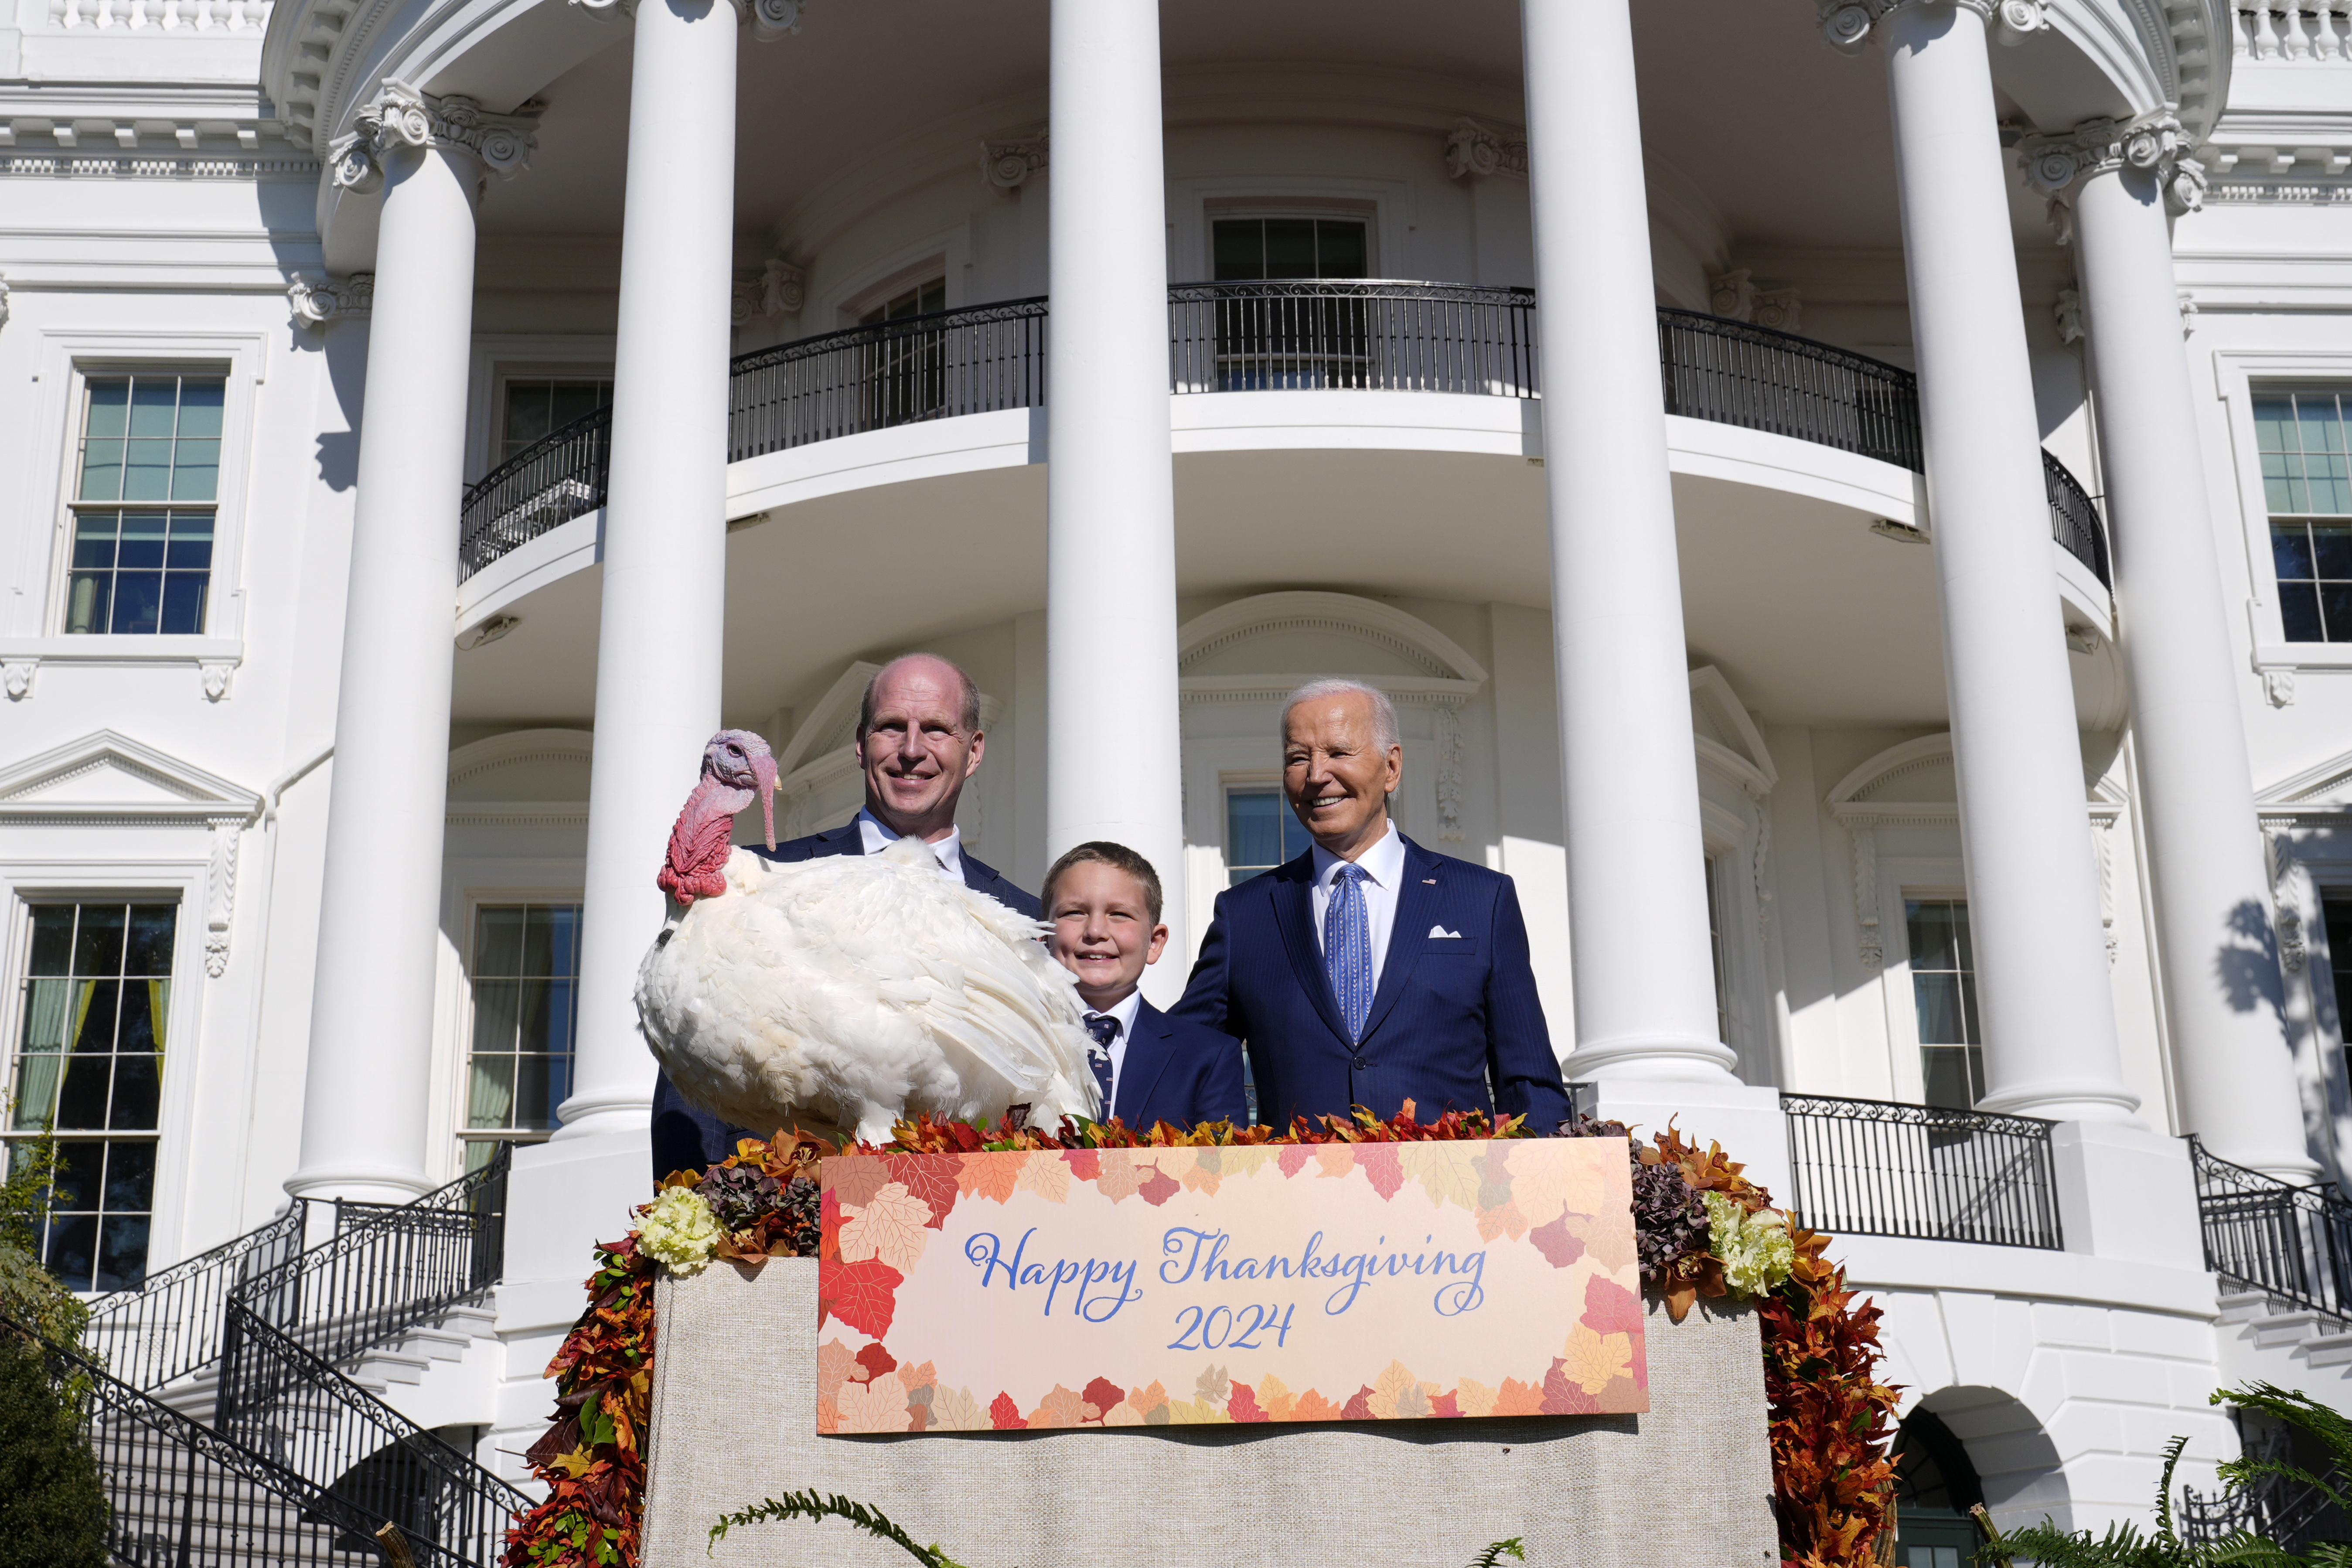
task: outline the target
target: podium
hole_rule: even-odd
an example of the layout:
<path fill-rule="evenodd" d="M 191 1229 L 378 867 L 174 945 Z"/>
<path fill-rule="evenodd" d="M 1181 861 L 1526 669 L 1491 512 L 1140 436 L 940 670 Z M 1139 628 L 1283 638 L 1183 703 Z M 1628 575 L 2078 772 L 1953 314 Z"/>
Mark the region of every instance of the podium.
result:
<path fill-rule="evenodd" d="M 776 1258 L 755 1273 L 719 1261 L 693 1278 L 665 1277 L 659 1286 L 645 1542 L 646 1567 L 905 1568 L 905 1553 L 840 1521 L 765 1523 L 736 1531 L 707 1556 L 709 1527 L 723 1514 L 795 1489 L 841 1494 L 867 1504 L 971 1568 L 1057 1568 L 1131 1563 L 1141 1568 L 1288 1568 L 1314 1564 L 1462 1568 L 1499 1538 L 1523 1537 L 1530 1563 L 1609 1568 L 1769 1567 L 1778 1562 L 1760 1334 L 1751 1308 L 1703 1301 L 1678 1325 L 1653 1300 L 1644 1315 L 1651 1408 L 1647 1414 L 820 1436 L 817 1433 L 818 1262 Z"/>

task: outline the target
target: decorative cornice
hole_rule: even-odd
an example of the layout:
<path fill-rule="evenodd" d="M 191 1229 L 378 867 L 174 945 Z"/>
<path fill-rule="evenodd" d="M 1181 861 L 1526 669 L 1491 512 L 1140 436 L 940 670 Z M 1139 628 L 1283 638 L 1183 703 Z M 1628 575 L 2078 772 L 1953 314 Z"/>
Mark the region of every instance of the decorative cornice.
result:
<path fill-rule="evenodd" d="M 1011 192 L 1020 190 L 1033 174 L 1050 167 L 1050 133 L 1042 131 L 1034 138 L 1002 142 L 982 142 L 982 173 L 987 184 L 997 191 Z"/>
<path fill-rule="evenodd" d="M 1750 269 L 1740 268 L 1709 279 L 1710 311 L 1717 316 L 1792 333 L 1801 330 L 1801 298 L 1797 289 L 1759 289 L 1755 287 Z"/>
<path fill-rule="evenodd" d="M 1455 180 L 1477 179 L 1506 172 L 1525 177 L 1528 167 L 1528 152 L 1524 132 L 1500 131 L 1467 118 L 1460 120 L 1447 136 L 1444 155 L 1448 176 Z"/>
<path fill-rule="evenodd" d="M 2124 121 L 2105 117 L 2084 121 L 2068 132 L 2053 135 L 2028 133 L 2017 142 L 2021 163 L 2030 182 L 2055 203 L 2070 202 L 2073 188 L 2093 174 L 2126 166 L 2152 173 L 2165 189 L 2168 206 L 2175 215 L 2196 210 L 2203 205 L 2207 176 L 2202 162 L 2188 155 L 2187 140 L 2179 118 L 2168 109 Z M 2071 236 L 2071 224 L 2065 215 L 2052 215 L 2063 244 Z"/>
<path fill-rule="evenodd" d="M 486 113 L 475 100 L 460 95 L 434 97 L 399 81 L 387 81 L 374 100 L 356 116 L 356 130 L 336 138 L 330 149 L 335 185 L 357 195 L 372 194 L 383 186 L 383 159 L 396 147 L 468 153 L 488 170 L 508 180 L 528 168 L 542 105 L 534 100 L 511 116 Z"/>
<path fill-rule="evenodd" d="M 1927 4 L 1932 0 L 1817 0 L 1823 35 L 1831 46 L 1849 54 L 1863 48 L 1882 19 L 1906 6 Z M 2048 26 L 2048 0 L 1957 0 L 1958 5 L 1984 17 L 2002 44 L 2015 46 Z"/>
<path fill-rule="evenodd" d="M 769 41 L 801 31 L 801 16 L 806 0 L 732 0 L 740 19 L 750 24 L 759 40 Z M 597 21 L 610 21 L 617 15 L 634 18 L 639 0 L 566 0 L 568 6 Z"/>
<path fill-rule="evenodd" d="M 755 319 L 799 313 L 805 301 L 805 271 L 778 258 L 766 260 L 760 276 L 737 278 L 733 284 L 730 305 L 730 322 L 739 329 Z"/>
<path fill-rule="evenodd" d="M 374 278 L 373 272 L 352 274 L 339 283 L 331 279 L 316 283 L 298 273 L 287 289 L 293 322 L 298 328 L 320 326 L 331 321 L 362 318 L 371 315 Z"/>

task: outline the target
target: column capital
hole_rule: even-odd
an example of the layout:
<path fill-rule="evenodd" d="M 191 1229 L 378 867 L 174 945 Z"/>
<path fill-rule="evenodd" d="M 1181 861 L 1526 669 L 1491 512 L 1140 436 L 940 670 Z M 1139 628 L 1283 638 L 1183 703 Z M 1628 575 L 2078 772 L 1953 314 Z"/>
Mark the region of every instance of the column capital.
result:
<path fill-rule="evenodd" d="M 396 80 L 386 82 L 373 101 L 359 112 L 354 130 L 335 139 L 329 149 L 334 184 L 361 195 L 382 188 L 383 157 L 398 147 L 465 152 L 488 171 L 509 179 L 527 169 L 543 105 L 534 100 L 512 115 L 487 113 L 474 99 L 459 95 L 435 97 Z"/>
<path fill-rule="evenodd" d="M 1817 0 L 1824 38 L 1833 47 L 1847 53 L 1859 52 L 1883 19 L 1906 7 L 1940 2 L 1937 0 Z M 1948 0 L 1982 17 L 2003 45 L 2015 45 L 2048 26 L 2048 0 Z"/>
<path fill-rule="evenodd" d="M 2206 184 L 2205 166 L 2189 153 L 2187 136 L 2176 114 L 2168 109 L 2127 120 L 2101 118 L 2086 121 L 2060 134 L 2026 134 L 2017 142 L 2020 162 L 2030 183 L 2057 204 L 2068 203 L 2080 182 L 2096 174 L 2127 166 L 2152 173 L 2166 194 L 2168 207 L 2175 215 L 2201 208 Z M 2053 211 L 2063 244 L 2071 233 L 2065 214 Z"/>
<path fill-rule="evenodd" d="M 317 280 L 306 275 L 297 274 L 287 289 L 292 321 L 297 327 L 318 327 L 331 321 L 362 318 L 372 314 L 375 274 L 362 271 L 339 280 L 330 277 Z"/>
<path fill-rule="evenodd" d="M 748 23 L 760 41 L 770 41 L 801 32 L 801 16 L 805 0 L 729 0 L 742 22 Z M 635 18 L 640 0 L 567 0 L 568 6 L 597 21 L 609 21 L 618 15 Z"/>

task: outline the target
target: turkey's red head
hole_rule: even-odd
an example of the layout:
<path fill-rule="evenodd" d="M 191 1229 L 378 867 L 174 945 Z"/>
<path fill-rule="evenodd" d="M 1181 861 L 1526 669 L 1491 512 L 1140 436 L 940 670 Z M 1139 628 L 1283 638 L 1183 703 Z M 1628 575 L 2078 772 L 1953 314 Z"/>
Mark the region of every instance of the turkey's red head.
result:
<path fill-rule="evenodd" d="M 725 891 L 724 867 L 730 847 L 734 816 L 757 796 L 761 804 L 767 847 L 774 849 L 772 800 L 778 768 L 766 742 L 749 731 L 729 730 L 719 732 L 706 745 L 698 782 L 675 824 L 657 885 L 683 905 L 690 906 L 698 898 L 715 898 Z"/>

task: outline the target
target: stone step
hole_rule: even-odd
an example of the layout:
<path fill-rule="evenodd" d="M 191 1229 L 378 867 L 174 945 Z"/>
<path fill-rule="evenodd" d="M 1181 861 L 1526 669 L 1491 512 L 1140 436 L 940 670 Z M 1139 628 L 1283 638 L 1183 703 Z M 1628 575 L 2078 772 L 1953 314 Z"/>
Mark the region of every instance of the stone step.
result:
<path fill-rule="evenodd" d="M 2219 1298 L 2219 1321 L 2225 1324 L 2243 1323 L 2269 1315 L 2272 1310 L 2272 1300 L 2267 1293 L 2260 1291 L 2222 1293 Z"/>
<path fill-rule="evenodd" d="M 2304 1342 L 2307 1363 L 2313 1367 L 2352 1366 L 2352 1332 L 2315 1334 Z"/>
<path fill-rule="evenodd" d="M 2259 1347 L 2266 1349 L 2294 1345 L 2305 1340 L 2328 1321 L 2322 1314 L 2307 1310 L 2274 1313 L 2253 1321 L 2252 1326 L 2254 1342 Z"/>

